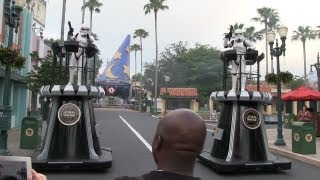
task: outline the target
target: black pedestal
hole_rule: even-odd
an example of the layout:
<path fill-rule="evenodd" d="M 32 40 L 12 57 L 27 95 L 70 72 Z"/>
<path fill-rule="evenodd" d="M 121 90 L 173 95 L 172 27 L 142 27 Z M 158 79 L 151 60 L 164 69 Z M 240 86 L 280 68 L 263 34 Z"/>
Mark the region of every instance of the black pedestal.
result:
<path fill-rule="evenodd" d="M 212 93 L 211 97 L 222 104 L 222 108 L 218 125 L 214 137 L 213 145 L 210 153 L 208 152 L 204 152 L 198 157 L 202 162 L 218 172 L 233 172 L 265 170 L 286 170 L 291 168 L 291 162 L 285 159 L 273 156 L 269 151 L 267 137 L 264 125 L 263 117 L 261 113 L 262 105 L 269 102 L 272 96 L 268 93 L 258 92 L 250 92 L 246 91 L 240 92 L 234 92 L 220 91 Z"/>
<path fill-rule="evenodd" d="M 91 98 L 104 95 L 103 89 L 92 86 L 63 86 L 57 85 L 53 87 L 47 86 L 41 89 L 42 95 L 51 97 L 52 101 L 46 134 L 40 150 L 36 151 L 32 160 L 32 165 L 34 169 L 62 169 L 67 168 L 104 169 L 111 167 L 112 163 L 112 158 L 111 149 L 107 148 L 102 148 L 100 145 L 98 136 L 99 132 L 96 128 L 96 123 Z M 67 117 L 70 116 L 81 117 L 76 121 L 72 122 L 67 118 L 65 122 L 61 120 L 63 115 Z M 67 104 L 71 104 L 71 108 L 62 110 L 62 106 Z"/>

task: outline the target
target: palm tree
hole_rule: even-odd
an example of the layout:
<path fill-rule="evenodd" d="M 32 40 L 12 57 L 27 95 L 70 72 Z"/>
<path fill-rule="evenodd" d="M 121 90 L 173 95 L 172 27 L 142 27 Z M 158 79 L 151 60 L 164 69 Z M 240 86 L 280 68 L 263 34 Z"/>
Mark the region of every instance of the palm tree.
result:
<path fill-rule="evenodd" d="M 257 11 L 259 15 L 259 17 L 255 17 L 251 19 L 254 21 L 259 22 L 262 24 L 264 24 L 264 29 L 261 30 L 261 32 L 265 32 L 265 38 L 266 56 L 266 72 L 268 75 L 268 47 L 267 36 L 268 30 L 273 30 L 277 28 L 279 20 L 279 15 L 276 9 L 268 8 L 269 7 L 264 7 L 262 8 L 258 8 Z M 273 74 L 273 61 L 271 61 L 271 71 Z"/>
<path fill-rule="evenodd" d="M 304 77 L 306 80 L 306 53 L 305 44 L 307 39 L 315 39 L 317 35 L 312 29 L 310 26 L 300 26 L 299 25 L 298 30 L 293 31 L 293 35 L 290 39 L 294 41 L 301 40 L 303 47 L 304 66 Z"/>
<path fill-rule="evenodd" d="M 140 49 L 141 55 L 141 64 L 140 69 L 141 67 L 140 71 L 141 75 L 140 78 L 139 82 L 140 81 L 141 84 L 142 82 L 142 68 L 143 70 L 142 61 L 142 39 L 146 38 L 149 34 L 148 32 L 143 29 L 138 29 L 136 30 L 135 30 L 133 38 L 134 38 L 134 39 L 139 37 L 140 41 L 140 45 L 141 51 Z M 139 104 L 139 111 L 141 111 L 142 107 L 141 108 L 141 103 L 140 101 Z M 140 98 L 138 99 L 141 101 L 141 92 L 139 95 Z"/>
<path fill-rule="evenodd" d="M 314 32 L 317 34 L 318 38 L 320 38 L 320 26 L 315 27 L 319 29 Z"/>
<path fill-rule="evenodd" d="M 82 25 L 84 23 L 85 9 L 85 8 L 82 8 Z M 84 7 L 85 3 L 85 0 L 83 0 L 83 6 L 81 7 Z"/>
<path fill-rule="evenodd" d="M 233 30 L 238 29 L 243 29 L 244 28 L 244 24 L 242 23 L 238 23 L 236 22 L 233 26 Z"/>
<path fill-rule="evenodd" d="M 247 29 L 243 23 L 240 23 L 236 22 L 233 26 L 232 24 L 233 29 L 232 33 L 234 33 L 234 30 L 239 29 L 244 29 L 244 37 L 249 40 L 253 42 L 256 42 L 258 40 L 262 40 L 263 37 L 262 32 L 263 31 L 255 31 L 255 27 L 253 26 L 251 26 L 248 28 Z M 229 33 L 225 33 L 225 35 L 227 34 Z M 231 28 L 231 25 L 230 26 Z M 230 28 L 229 29 L 230 31 Z"/>
<path fill-rule="evenodd" d="M 166 5 L 164 5 L 165 0 L 149 0 L 149 4 L 144 5 L 144 8 L 145 14 L 148 14 L 152 12 L 152 11 L 154 12 L 155 24 L 155 34 L 156 52 L 156 59 L 155 68 L 156 66 L 155 73 L 155 95 L 154 93 L 155 101 L 155 109 L 157 113 L 157 92 L 158 74 L 158 48 L 157 31 L 157 14 L 159 10 L 165 10 L 170 8 Z"/>
<path fill-rule="evenodd" d="M 130 46 L 130 50 L 135 52 L 135 76 L 134 80 L 135 84 L 134 82 L 135 86 L 134 84 L 135 88 L 135 100 L 137 99 L 136 97 L 137 93 L 136 93 L 137 91 L 136 90 L 137 72 L 136 73 L 137 65 L 137 60 L 136 55 L 137 57 L 137 51 L 140 51 L 141 50 L 141 46 L 138 44 L 134 44 Z"/>
<path fill-rule="evenodd" d="M 93 11 L 97 12 L 95 13 L 100 13 L 100 8 L 103 4 L 101 3 L 97 0 L 90 0 L 86 2 L 85 3 L 82 7 L 82 10 L 86 10 L 84 9 L 88 8 L 90 12 L 90 29 L 92 32 L 92 21 Z"/>
<path fill-rule="evenodd" d="M 63 0 L 62 15 L 61 26 L 61 30 L 60 45 L 64 46 L 63 45 L 64 41 L 64 29 L 65 25 L 64 27 L 65 23 L 65 14 L 66 4 L 66 0 Z"/>
<path fill-rule="evenodd" d="M 140 53 L 141 51 L 141 69 L 140 73 L 142 74 L 142 48 L 143 50 L 142 46 L 143 48 L 142 43 L 142 39 L 143 39 L 149 36 L 149 33 L 143 29 L 139 29 L 135 30 L 133 38 L 136 39 L 134 38 L 139 38 L 141 50 Z"/>
<path fill-rule="evenodd" d="M 262 40 L 263 38 L 262 32 L 260 31 L 255 31 L 255 27 L 253 26 L 248 27 L 250 28 L 245 28 L 244 36 L 249 40 L 252 42 L 256 42 Z"/>
<path fill-rule="evenodd" d="M 255 27 L 253 26 L 249 26 L 251 27 L 245 28 L 244 35 L 244 37 L 252 42 L 254 42 L 261 41 L 263 38 L 262 32 L 260 31 L 255 31 Z M 252 79 L 252 75 L 251 77 L 252 71 L 252 65 L 250 65 L 250 70 L 249 79 Z"/>
<path fill-rule="evenodd" d="M 231 25 L 229 25 L 228 31 L 229 29 L 229 32 L 232 25 L 233 30 L 232 28 L 232 35 L 234 33 L 235 29 L 243 29 L 244 28 L 244 24 L 243 23 L 239 23 L 237 21 L 235 24 Z M 227 33 L 224 33 L 224 35 L 226 35 L 230 32 Z"/>

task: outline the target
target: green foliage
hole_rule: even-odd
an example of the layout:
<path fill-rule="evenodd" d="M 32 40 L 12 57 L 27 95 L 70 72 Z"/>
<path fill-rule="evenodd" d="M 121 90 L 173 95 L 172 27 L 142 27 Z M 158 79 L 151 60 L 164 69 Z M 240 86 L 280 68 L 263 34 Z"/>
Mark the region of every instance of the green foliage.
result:
<path fill-rule="evenodd" d="M 286 84 L 286 83 L 290 83 L 293 79 L 293 74 L 289 73 L 291 72 L 285 71 L 287 72 L 280 72 L 281 81 Z"/>
<path fill-rule="evenodd" d="M 19 69 L 23 67 L 25 61 L 25 57 L 23 57 L 19 50 L 15 50 L 7 47 L 0 47 L 0 65 L 8 67 L 14 69 Z"/>
<path fill-rule="evenodd" d="M 133 82 L 138 81 L 139 81 L 140 77 L 141 79 L 142 77 L 141 73 L 138 73 L 132 76 L 132 80 Z"/>
<path fill-rule="evenodd" d="M 265 77 L 266 82 L 270 84 L 277 84 L 277 75 L 273 73 L 268 73 L 270 74 L 266 74 Z"/>
<path fill-rule="evenodd" d="M 57 39 L 49 38 L 51 39 L 45 38 L 44 41 L 45 44 L 51 47 L 53 43 L 58 43 L 58 45 L 60 41 L 61 40 Z"/>
<path fill-rule="evenodd" d="M 134 44 L 130 46 L 130 50 L 135 52 L 136 54 L 136 52 L 141 50 L 141 46 L 138 44 Z"/>
<path fill-rule="evenodd" d="M 162 87 L 193 87 L 198 89 L 200 104 L 205 104 L 212 91 L 222 90 L 223 65 L 222 61 L 219 59 L 220 51 L 215 48 L 206 45 L 196 44 L 195 47 L 188 48 L 188 43 L 184 42 L 180 42 L 173 44 L 169 45 L 160 55 L 159 64 L 159 68 L 158 85 L 159 89 Z M 154 85 L 151 83 L 155 81 L 154 80 L 155 63 L 147 64 L 146 63 L 143 81 L 145 88 L 150 90 L 153 92 Z M 165 82 L 165 77 L 166 75 L 170 77 L 170 82 Z"/>
<path fill-rule="evenodd" d="M 315 39 L 317 35 L 315 31 L 309 26 L 299 26 L 297 30 L 293 31 L 293 36 L 292 34 L 291 40 L 295 41 L 300 40 L 304 43 L 307 39 L 311 40 L 309 39 Z"/>
<path fill-rule="evenodd" d="M 148 14 L 152 12 L 153 11 L 156 15 L 158 11 L 161 10 L 165 10 L 170 8 L 166 5 L 164 5 L 165 0 L 149 0 L 149 4 L 146 4 L 144 7 L 145 14 Z"/>
<path fill-rule="evenodd" d="M 263 32 L 261 31 L 256 31 L 255 27 L 254 26 L 246 27 L 245 26 L 243 23 L 237 23 L 237 22 L 233 25 L 232 33 L 234 33 L 235 29 L 243 29 L 244 31 L 244 37 L 249 40 L 253 42 L 255 42 L 259 41 L 263 39 Z M 223 34 L 225 35 L 229 34 L 227 33 Z M 229 30 L 230 32 L 230 27 Z M 231 28 L 231 25 L 230 26 Z"/>
<path fill-rule="evenodd" d="M 134 38 L 135 39 L 136 38 L 140 38 L 140 40 L 145 38 L 149 36 L 149 33 L 143 29 L 136 29 L 134 33 L 133 39 Z"/>
<path fill-rule="evenodd" d="M 302 77 L 298 76 L 295 76 L 291 82 L 287 83 L 286 84 L 287 87 L 291 89 L 295 89 L 306 84 L 307 84 L 307 80 Z"/>
<path fill-rule="evenodd" d="M 304 76 L 306 79 L 306 49 L 305 44 L 307 39 L 311 40 L 312 39 L 316 39 L 317 34 L 316 33 L 310 26 L 299 26 L 297 30 L 293 31 L 293 36 L 292 34 L 291 40 L 294 41 L 300 40 L 302 42 L 303 48 L 304 66 Z"/>
<path fill-rule="evenodd" d="M 34 70 L 28 73 L 27 80 L 27 86 L 31 91 L 38 92 L 42 86 L 47 85 L 60 84 L 61 82 L 64 83 L 67 81 L 67 75 L 65 66 L 61 67 L 61 73 L 59 73 L 59 69 L 53 67 L 56 67 L 56 63 L 54 63 L 54 57 L 52 53 L 50 52 L 47 57 L 43 58 L 35 57 L 36 58 L 40 61 L 41 65 L 42 66 L 34 66 Z"/>
<path fill-rule="evenodd" d="M 277 84 L 278 78 L 280 78 L 280 81 L 286 84 L 286 83 L 290 83 L 293 79 L 293 75 L 289 72 L 287 71 L 285 72 L 280 72 L 279 76 L 276 74 L 272 73 L 266 74 L 265 79 L 268 83 L 273 84 Z"/>
<path fill-rule="evenodd" d="M 257 12 L 259 16 L 260 17 L 255 17 L 251 19 L 256 22 L 261 22 L 259 23 L 264 24 L 267 29 L 263 29 L 260 31 L 268 32 L 268 30 L 275 30 L 278 26 L 278 24 L 280 20 L 279 14 L 276 9 L 271 8 L 267 7 L 257 8 Z"/>
<path fill-rule="evenodd" d="M 98 13 L 100 12 L 100 8 L 103 4 L 101 3 L 97 0 L 89 0 L 85 2 L 84 6 L 81 7 L 81 9 L 85 9 L 88 8 L 90 12 L 94 11 Z"/>

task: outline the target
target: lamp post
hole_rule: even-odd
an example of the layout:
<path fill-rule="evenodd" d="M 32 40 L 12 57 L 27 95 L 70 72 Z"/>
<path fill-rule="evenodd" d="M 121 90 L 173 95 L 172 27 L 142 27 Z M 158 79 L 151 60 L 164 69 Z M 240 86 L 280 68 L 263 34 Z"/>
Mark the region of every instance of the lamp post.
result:
<path fill-rule="evenodd" d="M 156 99 L 155 98 L 153 93 L 150 93 L 153 95 L 153 101 L 152 99 L 153 103 L 152 106 L 154 109 L 155 105 L 154 104 Z M 151 84 L 150 91 L 152 92 L 152 87 L 154 87 L 154 83 L 151 78 Z M 154 110 L 151 112 L 154 112 L 155 108 Z"/>
<path fill-rule="evenodd" d="M 37 36 L 39 33 L 40 38 L 43 39 L 43 31 L 44 31 L 42 27 L 36 27 L 36 26 L 35 22 L 32 26 L 32 30 Z"/>
<path fill-rule="evenodd" d="M 318 91 L 320 91 L 320 58 L 319 53 L 318 51 L 317 62 L 315 63 L 310 65 L 310 72 L 314 72 L 312 71 L 312 67 L 315 67 L 317 74 L 318 81 L 317 82 L 318 87 Z"/>
<path fill-rule="evenodd" d="M 10 154 L 7 148 L 7 140 L 8 136 L 7 131 L 10 127 L 11 121 L 11 112 L 12 110 L 10 104 L 11 90 L 10 79 L 11 75 L 11 71 L 10 67 L 6 66 L 5 69 L 4 87 L 3 96 L 3 106 L 1 107 L 0 116 L 0 155 L 10 155 Z M 16 6 L 14 0 L 5 0 L 4 3 L 4 8 L 5 24 L 10 27 L 9 28 L 8 47 L 12 47 L 14 28 L 16 34 L 18 31 L 19 23 L 20 19 L 20 15 L 23 9 L 19 6 Z"/>
<path fill-rule="evenodd" d="M 170 81 L 170 77 L 166 75 L 165 77 L 166 87 L 166 95 L 164 96 L 166 96 L 168 92 L 167 93 L 168 83 Z M 166 116 L 167 106 L 167 98 L 165 98 L 165 114 Z"/>
<path fill-rule="evenodd" d="M 277 58 L 277 77 L 278 75 L 277 82 L 277 112 L 278 116 L 277 139 L 274 143 L 276 145 L 281 146 L 285 146 L 286 144 L 283 138 L 282 130 L 282 110 L 281 91 L 281 79 L 279 78 L 280 72 L 280 65 L 279 58 L 281 55 L 285 56 L 285 42 L 288 29 L 287 27 L 282 26 L 278 28 L 278 33 L 282 42 L 281 46 L 279 47 L 278 43 L 278 39 L 276 39 L 276 46 L 274 49 L 273 46 L 276 34 L 272 31 L 267 34 L 267 38 L 270 48 L 270 53 L 271 57 L 273 56 Z"/>

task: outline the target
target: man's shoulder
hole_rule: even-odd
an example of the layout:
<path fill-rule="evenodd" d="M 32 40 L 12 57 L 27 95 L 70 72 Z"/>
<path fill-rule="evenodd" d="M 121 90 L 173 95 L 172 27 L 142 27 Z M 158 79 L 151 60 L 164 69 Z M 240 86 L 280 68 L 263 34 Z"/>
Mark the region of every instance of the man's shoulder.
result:
<path fill-rule="evenodd" d="M 144 179 L 147 180 L 158 180 L 162 179 L 171 180 L 200 180 L 200 179 L 196 177 L 183 175 L 174 173 L 173 172 L 163 171 L 151 171 L 150 173 L 143 175 Z"/>
<path fill-rule="evenodd" d="M 178 174 L 165 171 L 152 171 L 148 173 L 141 176 L 131 177 L 125 176 L 114 179 L 117 180 L 158 180 L 162 179 L 171 180 L 202 180 L 199 178 L 191 176 L 187 176 Z"/>

